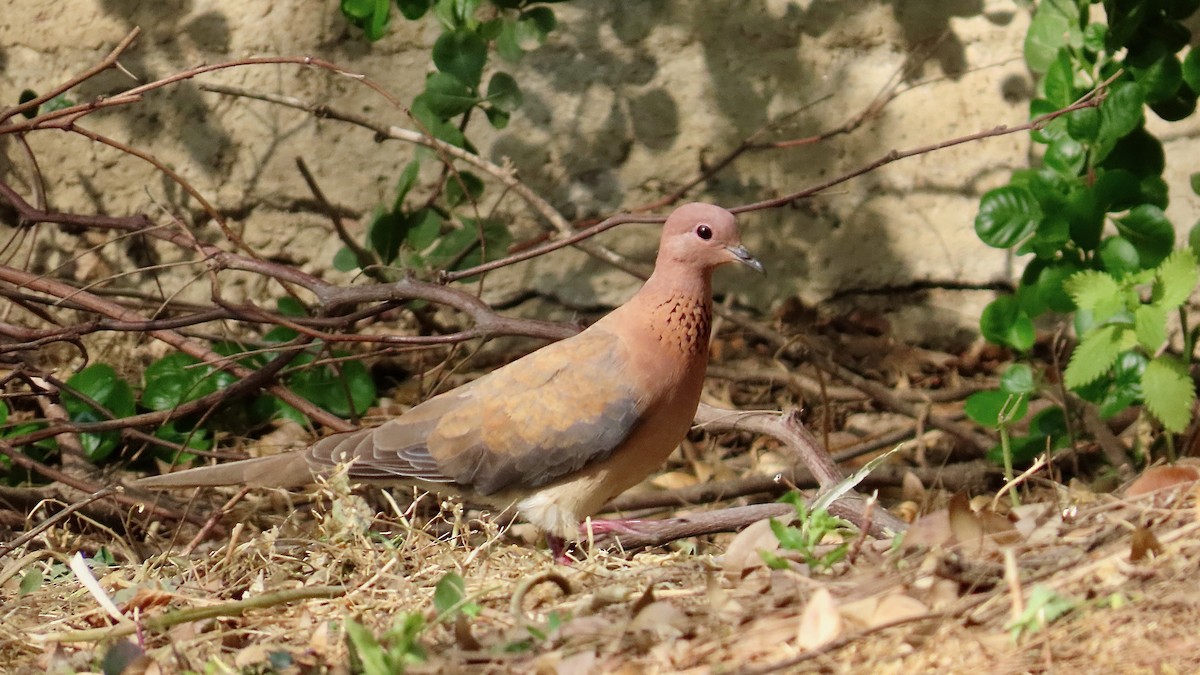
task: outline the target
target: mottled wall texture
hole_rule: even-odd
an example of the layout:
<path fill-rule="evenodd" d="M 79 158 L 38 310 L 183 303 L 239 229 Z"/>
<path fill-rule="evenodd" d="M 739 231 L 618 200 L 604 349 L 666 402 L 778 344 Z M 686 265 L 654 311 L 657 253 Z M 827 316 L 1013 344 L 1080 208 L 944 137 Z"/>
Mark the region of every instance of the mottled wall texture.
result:
<path fill-rule="evenodd" d="M 844 125 L 898 79 L 898 96 L 855 130 L 817 144 L 751 151 L 703 185 L 695 196 L 731 206 L 797 190 L 861 166 L 893 149 L 913 148 L 1024 119 L 1032 83 L 1020 54 L 1028 13 L 1010 0 L 751 0 L 735 3 L 680 0 L 591 0 L 554 5 L 560 23 L 546 44 L 514 66 L 505 64 L 525 89 L 525 103 L 504 131 L 489 130 L 480 118 L 473 134 L 487 159 L 516 167 L 521 178 L 570 218 L 601 216 L 656 200 L 768 125 L 764 141 L 802 138 Z M 903 335 L 914 339 L 968 332 L 990 292 L 972 289 L 1010 278 L 1020 263 L 980 244 L 972 227 L 978 196 L 1030 160 L 1030 140 L 1020 133 L 916 157 L 861 177 L 793 208 L 748 215 L 747 241 L 772 272 L 767 280 L 722 273 L 716 285 L 765 310 L 790 296 L 831 308 L 860 305 L 886 309 Z M 95 115 L 87 125 L 162 158 L 200 189 L 256 250 L 326 274 L 338 243 L 327 218 L 315 209 L 294 160 L 303 157 L 332 202 L 356 217 L 359 232 L 374 205 L 389 198 L 397 174 L 415 149 L 399 142 L 378 143 L 368 131 L 282 107 L 203 91 L 199 82 L 219 83 L 321 103 L 389 124 L 411 126 L 405 116 L 368 88 L 348 78 L 289 65 L 240 68 L 171 86 L 137 105 Z M 158 78 L 200 63 L 263 55 L 312 55 L 367 75 L 407 102 L 421 89 L 439 29 L 430 18 L 414 23 L 394 18 L 387 38 L 370 45 L 340 17 L 337 1 L 285 0 L 74 0 L 54 2 L 8 2 L 0 15 L 0 101 L 15 102 L 22 89 L 44 90 L 93 64 L 136 25 L 144 32 L 121 64 L 140 80 Z M 50 183 L 50 203 L 57 209 L 110 214 L 192 212 L 195 207 L 147 164 L 70 134 L 46 131 L 29 138 Z M 634 280 L 575 251 L 565 251 L 499 274 L 489 286 L 490 299 L 503 300 L 529 290 L 572 308 L 595 308 L 618 302 L 629 293 Z M 1196 221 L 1197 202 L 1186 186 L 1196 127 L 1175 127 L 1167 141 L 1168 179 L 1176 196 L 1168 214 L 1184 228 Z M 605 235 L 604 243 L 648 261 L 654 241 L 653 227 L 635 225 Z M 24 155 L 10 143 L 0 149 L 0 176 L 29 191 Z M 508 194 L 497 207 L 526 235 L 545 227 L 523 203 Z M 80 100 L 128 86 L 128 77 L 112 70 L 74 92 Z M 42 266 L 62 264 L 52 232 L 32 244 Z M 106 264 L 116 271 L 134 264 L 115 250 Z M 917 284 L 934 291 L 896 293 Z M 437 178 L 431 162 L 425 181 Z"/>

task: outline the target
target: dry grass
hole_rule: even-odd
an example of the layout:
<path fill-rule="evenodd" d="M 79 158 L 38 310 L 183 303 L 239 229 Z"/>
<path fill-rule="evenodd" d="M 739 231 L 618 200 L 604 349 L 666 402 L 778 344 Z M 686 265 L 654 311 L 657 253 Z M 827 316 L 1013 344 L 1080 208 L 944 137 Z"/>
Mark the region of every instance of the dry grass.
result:
<path fill-rule="evenodd" d="M 417 527 L 414 510 L 380 515 L 358 495 L 327 488 L 316 505 L 293 509 L 270 494 L 249 497 L 225 522 L 246 524 L 233 544 L 223 536 L 184 556 L 167 531 L 138 542 L 113 540 L 100 531 L 52 530 L 34 546 L 10 555 L 2 584 L 6 598 L 0 629 L 0 660 L 10 672 L 98 669 L 100 656 L 123 639 L 142 644 L 146 657 L 140 664 L 166 672 L 345 672 L 350 662 L 342 623 L 352 617 L 380 636 L 405 614 L 423 615 L 426 626 L 417 639 L 426 656 L 410 672 L 771 672 L 970 672 L 1093 671 L 1098 663 L 1110 672 L 1198 672 L 1200 661 L 1196 640 L 1200 593 L 1194 579 L 1200 564 L 1200 527 L 1193 494 L 1180 493 L 1134 502 L 1076 492 L 1075 517 L 1060 522 L 1049 491 L 1037 496 L 1048 508 L 1021 511 L 1040 525 L 1012 545 L 1021 581 L 1005 583 L 1003 547 L 993 544 L 891 551 L 890 542 L 869 542 L 855 558 L 825 574 L 733 564 L 724 552 L 747 544 L 729 535 L 687 544 L 674 552 L 644 552 L 629 556 L 600 551 L 571 567 L 553 566 L 546 552 L 490 526 L 435 515 Z M 56 551 L 97 550 L 103 545 L 117 560 L 94 569 L 101 588 L 143 627 L 127 638 L 75 640 L 81 631 L 114 625 Z M 1027 602 L 1038 584 L 1069 600 L 1072 612 L 1015 640 L 1007 629 L 1017 594 Z M 447 573 L 460 573 L 478 615 L 458 621 L 436 616 L 433 590 Z M 265 604 L 240 613 L 160 625 L 174 609 L 210 608 L 215 614 L 248 598 Z M 279 592 L 342 585 L 328 597 L 284 601 Z M 823 617 L 809 602 L 820 589 L 828 590 L 837 609 Z M 19 574 L 36 570 L 45 577 L 39 587 L 18 595 Z M 1131 563 L 1131 534 L 1139 529 L 1147 557 Z M 814 617 L 833 641 L 811 650 Z M 905 599 L 888 610 L 871 609 L 888 597 Z"/>

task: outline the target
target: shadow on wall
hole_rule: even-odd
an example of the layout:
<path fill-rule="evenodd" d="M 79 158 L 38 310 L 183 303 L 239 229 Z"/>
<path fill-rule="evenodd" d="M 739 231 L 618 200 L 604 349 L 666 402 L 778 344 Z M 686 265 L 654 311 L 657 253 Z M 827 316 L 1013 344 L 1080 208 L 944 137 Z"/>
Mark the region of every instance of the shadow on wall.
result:
<path fill-rule="evenodd" d="M 565 38 L 528 56 L 521 68 L 545 75 L 552 90 L 569 97 L 571 103 L 551 109 L 551 102 L 529 94 L 522 112 L 542 134 L 536 137 L 511 132 L 501 135 L 490 151 L 493 160 L 510 159 L 528 183 L 570 218 L 583 219 L 602 215 L 637 201 L 627 193 L 642 186 L 621 185 L 618 171 L 638 145 L 668 162 L 689 162 L 694 165 L 674 177 L 692 175 L 771 121 L 781 101 L 791 101 L 797 109 L 830 93 L 844 78 L 840 72 L 817 71 L 803 56 L 804 43 L 825 38 L 852 13 L 888 9 L 899 27 L 899 43 L 893 47 L 909 61 L 897 64 L 908 82 L 940 74 L 956 79 L 968 70 L 966 47 L 954 30 L 953 19 L 983 15 L 994 25 L 1007 25 L 1014 17 L 1011 11 L 985 13 L 983 0 L 885 0 L 856 7 L 839 0 L 787 4 L 758 0 L 739 3 L 735 12 L 725 3 L 646 1 L 635 3 L 594 3 L 586 21 L 572 22 Z M 843 223 L 822 198 L 794 209 L 747 216 L 755 221 L 747 240 L 758 244 L 767 265 L 789 277 L 827 276 L 816 287 L 835 285 L 855 268 L 868 265 L 890 279 L 907 279 L 910 273 L 887 239 L 886 226 L 859 204 L 836 209 L 855 216 Z M 799 189 L 857 166 L 857 157 L 883 154 L 877 134 L 868 126 L 817 151 L 777 152 L 771 156 L 772 174 L 787 182 L 770 183 L 733 163 L 702 188 L 722 203 L 743 203 Z M 678 27 L 678 32 L 699 46 L 705 62 L 699 72 L 714 99 L 702 114 L 713 118 L 710 146 L 701 149 L 702 156 L 679 156 L 680 136 L 689 125 L 689 111 L 676 97 L 677 84 L 660 72 L 661 47 L 648 44 L 663 23 Z M 802 113 L 786 132 L 791 137 L 803 137 L 836 126 L 858 110 L 826 106 Z M 814 242 L 831 240 L 853 244 L 831 246 L 850 256 L 850 260 L 810 260 Z M 644 186 L 648 195 L 666 194 L 675 184 Z M 756 243 L 754 230 L 772 233 Z M 615 36 L 620 44 L 614 49 L 608 36 Z"/>
<path fill-rule="evenodd" d="M 154 46 L 167 63 L 169 72 L 159 72 L 149 65 L 145 57 L 147 50 L 132 49 L 121 56 L 121 64 L 144 82 L 153 80 L 195 65 L 182 49 L 181 41 L 189 41 L 194 48 L 215 60 L 228 58 L 231 32 L 226 16 L 214 11 L 189 17 L 194 8 L 193 0 L 163 0 L 152 2 L 137 0 L 100 0 L 104 12 L 118 18 L 130 29 L 140 27 L 142 31 L 141 43 Z M 220 123 L 196 85 L 188 80 L 173 85 L 165 96 L 152 96 L 132 114 L 121 116 L 133 137 L 153 137 L 166 133 L 176 136 L 187 150 L 195 167 L 212 175 L 226 170 L 233 159 L 231 135 Z M 127 76 L 117 71 L 109 71 L 79 86 L 79 98 L 89 98 L 126 89 L 132 84 Z"/>

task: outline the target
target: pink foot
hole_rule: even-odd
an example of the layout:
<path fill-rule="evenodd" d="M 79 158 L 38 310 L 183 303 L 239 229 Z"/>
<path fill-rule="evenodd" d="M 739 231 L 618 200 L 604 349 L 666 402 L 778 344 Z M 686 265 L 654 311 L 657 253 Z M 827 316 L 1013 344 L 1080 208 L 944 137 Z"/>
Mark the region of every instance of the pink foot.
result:
<path fill-rule="evenodd" d="M 555 564 L 570 565 L 575 561 L 567 555 L 567 544 L 563 538 L 552 534 L 546 534 L 546 540 Z"/>

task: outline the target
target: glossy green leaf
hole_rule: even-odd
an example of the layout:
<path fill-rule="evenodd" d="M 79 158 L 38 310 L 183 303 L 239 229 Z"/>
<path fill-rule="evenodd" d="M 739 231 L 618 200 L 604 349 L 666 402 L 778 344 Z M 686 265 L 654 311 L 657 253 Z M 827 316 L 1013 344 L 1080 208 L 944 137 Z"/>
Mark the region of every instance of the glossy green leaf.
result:
<path fill-rule="evenodd" d="M 413 223 L 404 242 L 410 249 L 418 253 L 423 252 L 435 241 L 440 233 L 443 219 L 434 209 L 423 209 L 410 216 Z"/>
<path fill-rule="evenodd" d="M 1097 160 L 1103 160 L 1115 146 L 1119 140 L 1142 124 L 1144 100 L 1142 90 L 1134 82 L 1120 81 L 1113 85 L 1107 97 L 1100 107 L 1100 124 L 1095 146 L 1093 150 Z"/>
<path fill-rule="evenodd" d="M 368 226 L 368 240 L 370 247 L 379 257 L 384 264 L 388 264 L 396 259 L 401 245 L 407 234 L 409 222 L 405 214 L 391 211 L 378 210 L 375 216 Z"/>
<path fill-rule="evenodd" d="M 980 323 L 982 335 L 991 342 L 1011 347 L 1024 353 L 1032 348 L 1036 335 L 1033 321 L 1021 307 L 1017 299 L 1012 296 L 1000 296 L 986 307 L 982 314 Z"/>
<path fill-rule="evenodd" d="M 1156 267 L 1174 248 L 1174 228 L 1160 208 L 1152 205 L 1143 205 L 1132 208 L 1126 216 L 1115 220 L 1118 231 L 1135 246 L 1138 252 L 1141 265 L 1145 268 Z"/>
<path fill-rule="evenodd" d="M 127 382 L 118 377 L 114 369 L 107 364 L 99 363 L 91 365 L 68 379 L 67 385 L 105 409 L 115 418 L 129 417 L 135 413 L 135 402 L 132 389 Z M 119 443 L 120 435 L 115 430 L 97 433 L 81 433 L 79 437 L 85 455 L 91 462 L 99 462 L 111 455 Z M 99 412 L 90 404 L 71 393 L 64 391 L 61 398 L 71 420 L 77 422 L 93 422 L 110 418 Z"/>
<path fill-rule="evenodd" d="M 1086 158 L 1086 151 L 1082 143 L 1069 136 L 1065 136 L 1056 140 L 1049 145 L 1043 158 L 1045 164 L 1064 176 L 1074 177 L 1080 174 L 1084 166 Z"/>
<path fill-rule="evenodd" d="M 1065 115 L 1067 126 L 1067 131 L 1071 138 L 1084 143 L 1091 143 L 1099 132 L 1100 122 L 1100 113 L 1097 107 L 1079 109 Z"/>
<path fill-rule="evenodd" d="M 341 417 L 349 417 L 352 411 L 359 416 L 376 400 L 376 387 L 365 365 L 358 361 L 342 360 L 335 364 L 313 365 L 316 358 L 311 354 L 303 354 L 295 360 L 294 364 L 301 368 L 288 378 L 285 384 L 296 393 L 319 406 Z M 335 350 L 333 358 L 344 359 L 348 354 Z"/>
<path fill-rule="evenodd" d="M 1137 84 L 1141 87 L 1145 101 L 1151 104 L 1174 97 L 1182 81 L 1182 67 L 1174 54 L 1163 51 L 1149 63 L 1142 67 L 1130 66 L 1131 71 Z"/>
<path fill-rule="evenodd" d="M 1124 237 L 1118 236 L 1113 236 L 1105 239 L 1100 246 L 1098 253 L 1104 266 L 1104 270 L 1118 278 L 1137 271 L 1141 269 L 1140 260 L 1136 247 Z"/>
<path fill-rule="evenodd" d="M 509 113 L 490 106 L 484 109 L 485 115 L 492 127 L 499 130 L 506 128 L 511 118 Z"/>
<path fill-rule="evenodd" d="M 1061 49 L 1049 65 L 1038 85 L 1042 97 L 1058 108 L 1064 108 L 1075 101 L 1074 77 L 1074 69 L 1069 50 Z"/>
<path fill-rule="evenodd" d="M 495 42 L 497 51 L 502 58 L 510 62 L 515 62 L 521 59 L 524 53 L 519 40 L 516 20 L 504 16 L 500 21 L 499 30 Z"/>
<path fill-rule="evenodd" d="M 397 5 L 402 15 L 410 21 L 420 19 L 430 8 L 432 4 L 432 0 L 396 0 Z"/>
<path fill-rule="evenodd" d="M 1108 170 L 1125 170 L 1136 176 L 1139 180 L 1148 176 L 1159 176 L 1165 167 L 1165 156 L 1162 144 L 1159 140 L 1143 128 L 1137 128 L 1120 139 L 1113 147 L 1100 166 Z"/>
<path fill-rule="evenodd" d="M 1042 213 L 1037 200 L 1028 189 L 1014 186 L 1005 186 L 988 191 L 983 195 L 975 222 L 976 233 L 985 244 L 997 248 L 1010 248 L 1035 232 Z"/>
<path fill-rule="evenodd" d="M 472 90 L 478 89 L 487 55 L 487 46 L 483 39 L 475 32 L 463 29 L 445 32 L 435 42 L 432 52 L 432 56 L 435 66 L 441 71 L 455 77 Z"/>
<path fill-rule="evenodd" d="M 187 354 L 176 351 L 152 363 L 145 369 L 144 376 L 145 383 L 141 402 L 143 407 L 153 410 L 169 410 L 189 401 L 202 397 L 217 391 L 217 381 L 212 372 L 212 367 L 201 363 L 198 359 Z"/>
<path fill-rule="evenodd" d="M 1192 418 L 1191 408 L 1196 396 L 1195 387 L 1186 367 L 1171 355 L 1161 355 L 1151 360 L 1146 366 L 1142 379 L 1142 390 L 1147 407 L 1169 432 L 1181 433 L 1186 429 Z"/>

